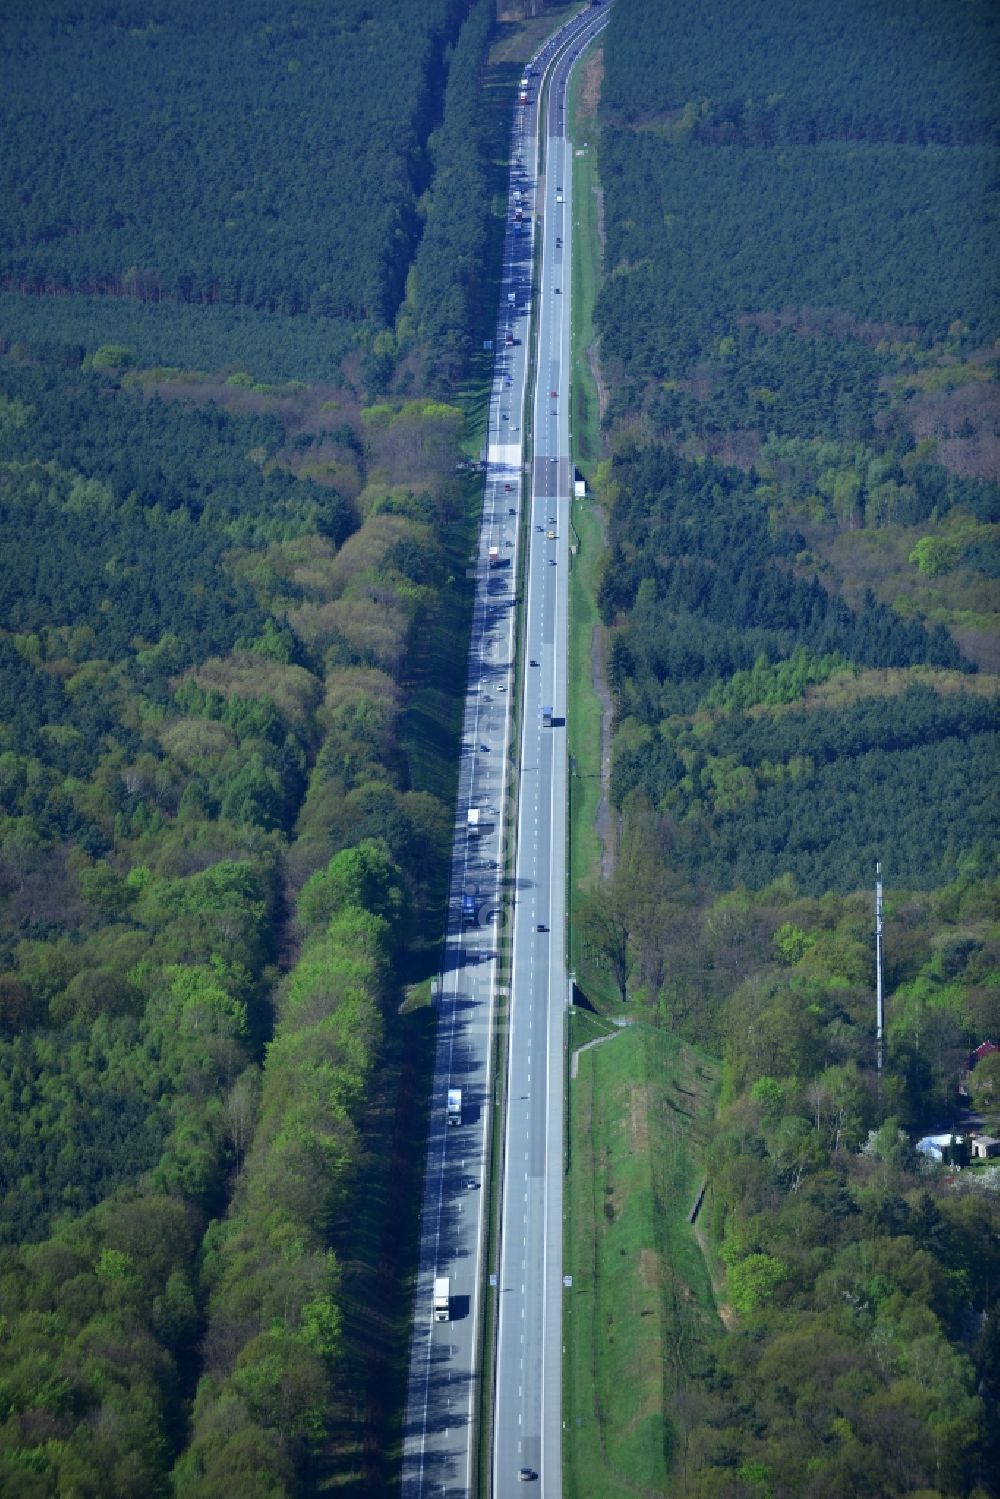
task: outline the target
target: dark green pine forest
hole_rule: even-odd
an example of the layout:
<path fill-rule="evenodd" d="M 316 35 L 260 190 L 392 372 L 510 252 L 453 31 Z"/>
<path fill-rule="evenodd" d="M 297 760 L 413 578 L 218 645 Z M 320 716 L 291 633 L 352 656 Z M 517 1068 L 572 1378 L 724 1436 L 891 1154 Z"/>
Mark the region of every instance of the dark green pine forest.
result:
<path fill-rule="evenodd" d="M 668 1349 L 662 1454 L 670 1492 L 699 1499 L 906 1494 L 985 1497 L 997 1493 L 1000 1374 L 1000 1181 L 995 1163 L 958 1171 L 920 1158 L 913 1142 L 974 1106 L 986 1134 L 1000 1128 L 995 1054 L 968 1071 L 972 1049 L 1000 1038 L 998 915 L 998 344 L 1000 27 L 995 6 L 972 4 L 697 0 L 617 0 L 604 43 L 598 135 L 605 265 L 596 305 L 604 456 L 592 476 L 607 528 L 597 596 L 612 716 L 610 877 L 582 903 L 580 986 L 606 1008 L 628 1007 L 639 1035 L 665 1030 L 722 1058 L 721 1105 L 702 1159 L 708 1184 L 700 1230 L 715 1292 L 714 1332 L 684 1309 L 693 1295 L 664 1245 L 658 1274 Z M 875 1074 L 874 882 L 877 859 L 885 880 L 886 1065 Z"/>
<path fill-rule="evenodd" d="M 467 359 L 480 302 L 490 204 L 485 174 L 491 113 L 481 107 L 480 87 L 493 20 L 493 7 L 454 0 L 406 0 L 384 7 L 353 0 L 274 7 L 258 0 L 202 5 L 193 0 L 83 7 L 61 0 L 11 8 L 0 36 L 0 70 L 5 96 L 0 280 L 3 327 L 13 341 L 86 347 L 123 343 L 143 366 L 182 364 L 213 372 L 237 362 L 261 379 L 329 379 L 349 351 L 360 347 L 385 375 L 401 341 L 452 364 Z"/>
<path fill-rule="evenodd" d="M 6 1496 L 246 1496 L 388 1492 L 396 1472 L 432 1025 L 427 996 L 444 920 L 479 481 L 470 471 L 478 350 L 492 320 L 502 221 L 493 210 L 516 62 L 486 71 L 497 20 L 488 0 L 279 3 L 43 3 L 7 8 L 0 25 L 4 149 L 0 155 L 0 1090 L 0 1490 Z"/>

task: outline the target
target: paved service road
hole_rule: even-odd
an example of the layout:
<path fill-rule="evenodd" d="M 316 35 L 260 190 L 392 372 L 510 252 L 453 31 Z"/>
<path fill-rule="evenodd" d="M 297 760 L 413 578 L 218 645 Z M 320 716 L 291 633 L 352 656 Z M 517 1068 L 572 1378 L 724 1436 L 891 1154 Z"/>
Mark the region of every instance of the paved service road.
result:
<path fill-rule="evenodd" d="M 561 288 L 562 258 L 569 267 L 571 182 L 562 133 L 565 85 L 571 63 L 605 21 L 604 9 L 586 10 L 552 36 L 530 65 L 528 103 L 515 111 L 502 301 L 499 315 L 451 882 L 449 927 L 437 1002 L 439 1012 L 402 1465 L 403 1499 L 477 1494 L 480 1329 L 485 1295 L 498 1296 L 497 1388 L 493 1437 L 495 1494 L 522 1493 L 517 1470 L 530 1466 L 552 1499 L 560 1493 L 562 1066 L 565 999 L 564 934 L 566 573 L 570 476 L 568 422 L 569 284 Z M 486 1163 L 494 1103 L 496 964 L 501 899 L 514 900 L 512 992 L 499 1287 L 490 1287 L 483 1255 Z M 529 541 L 517 864 L 513 892 L 502 888 L 515 640 L 515 583 L 521 534 Z M 524 486 L 522 439 L 530 370 L 532 269 L 537 226 L 543 222 L 532 484 Z M 538 177 L 538 92 L 546 73 L 552 80 L 545 126 L 546 177 Z M 432 1319 L 433 1281 L 449 1277 L 449 1320 Z M 462 1088 L 462 1122 L 447 1124 L 447 1090 Z M 551 709 L 551 727 L 542 723 L 542 708 Z"/>

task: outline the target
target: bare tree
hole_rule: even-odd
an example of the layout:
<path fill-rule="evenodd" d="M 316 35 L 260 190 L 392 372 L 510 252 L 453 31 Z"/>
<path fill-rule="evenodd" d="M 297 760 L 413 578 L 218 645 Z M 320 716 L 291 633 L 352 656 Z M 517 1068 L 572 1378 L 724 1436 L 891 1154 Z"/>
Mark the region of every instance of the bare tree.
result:
<path fill-rule="evenodd" d="M 237 1171 L 241 1170 L 247 1152 L 252 1141 L 260 1099 L 260 1076 L 256 1068 L 248 1068 L 235 1081 L 226 1098 L 223 1113 L 226 1131 L 235 1154 Z"/>

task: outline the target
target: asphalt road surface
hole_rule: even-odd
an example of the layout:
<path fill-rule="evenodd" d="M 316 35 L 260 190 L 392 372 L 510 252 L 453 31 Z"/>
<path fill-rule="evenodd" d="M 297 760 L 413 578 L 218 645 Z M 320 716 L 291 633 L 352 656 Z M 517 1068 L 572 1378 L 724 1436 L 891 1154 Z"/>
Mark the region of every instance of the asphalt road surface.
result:
<path fill-rule="evenodd" d="M 571 165 L 563 134 L 565 88 L 572 64 L 606 20 L 605 7 L 582 12 L 549 40 L 530 64 L 528 103 L 515 111 L 502 300 L 498 319 L 483 511 L 454 842 L 448 938 L 437 1000 L 438 1029 L 405 1426 L 402 1483 L 404 1499 L 477 1494 L 480 1325 L 486 1296 L 497 1297 L 496 1393 L 491 1441 L 494 1495 L 525 1494 L 519 1470 L 538 1475 L 532 1490 L 559 1499 L 561 1488 L 562 1117 L 565 1007 L 566 679 L 569 498 L 572 478 L 569 451 Z M 513 914 L 513 955 L 506 1063 L 509 1070 L 504 1137 L 499 1275 L 492 1286 L 484 1256 L 485 1177 L 489 1135 L 501 1090 L 495 1087 L 496 958 L 501 901 Z M 521 534 L 528 543 L 517 859 L 512 888 L 501 886 L 515 645 L 515 587 Z M 525 485 L 523 419 L 534 372 L 533 472 Z M 449 1319 L 432 1319 L 433 1279 L 449 1277 Z M 544 123 L 544 176 L 539 176 L 539 85 L 550 79 Z M 462 1122 L 448 1125 L 445 1108 L 448 1087 L 463 1089 Z M 540 294 L 531 306 L 532 265 L 539 238 Z M 527 369 L 534 318 L 537 322 L 537 369 Z"/>

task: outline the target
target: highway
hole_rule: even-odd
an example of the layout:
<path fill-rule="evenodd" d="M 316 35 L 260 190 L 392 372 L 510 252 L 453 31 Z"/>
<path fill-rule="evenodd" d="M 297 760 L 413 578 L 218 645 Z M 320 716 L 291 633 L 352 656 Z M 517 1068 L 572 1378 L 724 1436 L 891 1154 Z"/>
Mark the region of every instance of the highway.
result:
<path fill-rule="evenodd" d="M 528 1469 L 535 1493 L 561 1495 L 562 1115 L 565 1008 L 566 660 L 571 469 L 569 424 L 571 165 L 563 133 L 566 88 L 572 64 L 606 22 L 606 8 L 583 10 L 550 38 L 528 66 L 528 102 L 515 109 L 502 297 L 498 320 L 452 868 L 449 925 L 437 995 L 438 1023 L 402 1462 L 403 1499 L 477 1495 L 479 1437 L 489 1441 L 493 1495 L 525 1493 L 518 1472 Z M 518 564 L 521 542 L 527 543 L 516 859 L 512 883 L 503 884 L 511 757 Z M 499 1271 L 484 1262 L 488 1148 L 504 1067 L 508 1077 L 502 1153 Z M 492 1432 L 478 1432 L 481 1326 L 486 1296 L 496 1298 L 497 1340 Z M 503 901 L 512 917 L 511 993 L 505 1055 L 495 1056 L 499 940 Z M 533 390 L 533 459 L 529 485 L 524 483 L 524 416 Z M 433 1280 L 449 1277 L 449 1320 L 432 1319 Z M 448 1125 L 444 1107 L 449 1086 L 463 1089 L 462 1123 Z M 540 82 L 550 79 L 544 123 L 538 116 Z M 532 268 L 539 267 L 537 306 L 532 304 Z M 539 172 L 539 124 L 544 136 L 544 176 Z M 536 327 L 537 368 L 528 367 Z"/>
<path fill-rule="evenodd" d="M 564 1033 L 567 1001 L 565 856 L 567 835 L 567 760 L 565 739 L 570 496 L 573 478 L 570 444 L 572 158 L 564 133 L 566 95 L 572 66 L 608 18 L 604 9 L 586 12 L 554 42 L 545 120 L 545 172 L 541 184 L 542 242 L 540 246 L 526 618 L 524 650 L 527 661 L 524 690 L 508 1063 L 508 1085 L 503 1176 L 496 1393 L 493 1428 L 493 1493 L 497 1499 L 523 1491 L 517 1478 L 522 1467 L 537 1473 L 540 1493 L 553 1499 L 562 1495 L 562 1232 Z"/>

